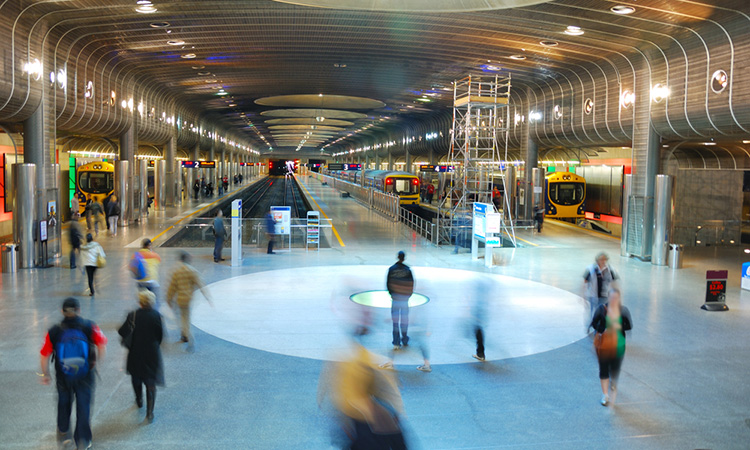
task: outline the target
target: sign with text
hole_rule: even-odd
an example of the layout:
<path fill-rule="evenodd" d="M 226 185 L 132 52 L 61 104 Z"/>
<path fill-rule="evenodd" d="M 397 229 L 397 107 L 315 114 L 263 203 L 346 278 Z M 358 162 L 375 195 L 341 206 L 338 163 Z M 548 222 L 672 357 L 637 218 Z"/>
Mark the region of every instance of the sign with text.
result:
<path fill-rule="evenodd" d="M 291 206 L 271 206 L 270 211 L 274 221 L 274 234 L 282 235 L 286 235 L 290 234 L 291 224 Z"/>
<path fill-rule="evenodd" d="M 216 168 L 216 161 L 182 161 L 181 163 L 182 167 L 187 168 Z"/>
<path fill-rule="evenodd" d="M 710 311 L 726 311 L 728 309 L 725 303 L 726 297 L 726 291 L 728 274 L 728 270 L 708 270 L 706 273 L 706 280 L 707 286 L 705 300 L 705 304 L 700 308 Z"/>

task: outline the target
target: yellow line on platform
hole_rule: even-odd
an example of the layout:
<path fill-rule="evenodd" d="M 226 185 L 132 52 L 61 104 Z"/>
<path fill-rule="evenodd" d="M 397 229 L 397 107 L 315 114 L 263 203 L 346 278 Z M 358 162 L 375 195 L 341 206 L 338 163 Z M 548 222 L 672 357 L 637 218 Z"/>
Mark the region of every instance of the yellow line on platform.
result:
<path fill-rule="evenodd" d="M 516 239 L 521 241 L 527 244 L 537 247 L 540 245 L 538 244 L 533 243 L 521 238 L 516 235 Z"/>
<path fill-rule="evenodd" d="M 319 211 L 323 214 L 325 218 L 331 220 L 332 229 L 334 234 L 342 247 L 346 247 L 336 229 L 333 225 L 333 221 L 329 218 L 320 206 L 315 200 L 312 195 L 307 189 L 304 183 L 299 183 L 307 193 L 309 197 L 315 204 L 318 208 Z M 296 179 L 296 174 L 295 177 Z"/>

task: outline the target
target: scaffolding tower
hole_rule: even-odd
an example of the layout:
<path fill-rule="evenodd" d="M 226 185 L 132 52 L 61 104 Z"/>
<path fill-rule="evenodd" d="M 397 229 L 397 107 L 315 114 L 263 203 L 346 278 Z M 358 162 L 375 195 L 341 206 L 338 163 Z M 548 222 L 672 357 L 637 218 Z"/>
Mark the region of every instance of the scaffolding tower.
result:
<path fill-rule="evenodd" d="M 497 74 L 493 76 L 480 76 L 472 75 L 454 82 L 453 122 L 450 155 L 450 161 L 454 168 L 451 179 L 451 187 L 449 193 L 440 204 L 439 210 L 449 212 L 448 226 L 443 227 L 446 233 L 441 240 L 458 239 L 461 234 L 465 235 L 468 227 L 470 234 L 473 202 L 492 203 L 493 178 L 502 180 L 504 198 L 503 207 L 498 211 L 502 214 L 501 229 L 504 240 L 515 247 L 516 243 L 511 214 L 509 189 L 505 184 L 505 178 L 501 167 L 507 160 L 510 118 L 508 105 L 510 97 L 511 83 L 510 74 L 504 75 Z"/>

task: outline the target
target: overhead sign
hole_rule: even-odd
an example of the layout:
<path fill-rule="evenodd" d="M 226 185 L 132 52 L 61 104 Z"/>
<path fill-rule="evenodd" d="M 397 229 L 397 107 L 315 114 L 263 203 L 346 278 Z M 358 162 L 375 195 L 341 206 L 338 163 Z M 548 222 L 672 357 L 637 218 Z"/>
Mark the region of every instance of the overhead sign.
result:
<path fill-rule="evenodd" d="M 340 163 L 329 163 L 327 167 L 329 171 L 330 170 L 344 170 L 344 164 Z"/>
<path fill-rule="evenodd" d="M 344 165 L 343 163 L 343 170 L 361 170 L 361 164 L 349 164 L 345 163 Z"/>
<path fill-rule="evenodd" d="M 450 173 L 454 171 L 454 166 L 442 165 L 420 165 L 420 171 L 425 172 Z"/>
<path fill-rule="evenodd" d="M 181 163 L 182 167 L 189 168 L 216 168 L 216 161 L 182 161 Z"/>
<path fill-rule="evenodd" d="M 421 165 L 420 167 L 420 171 L 425 172 L 434 172 L 436 166 L 434 165 Z"/>

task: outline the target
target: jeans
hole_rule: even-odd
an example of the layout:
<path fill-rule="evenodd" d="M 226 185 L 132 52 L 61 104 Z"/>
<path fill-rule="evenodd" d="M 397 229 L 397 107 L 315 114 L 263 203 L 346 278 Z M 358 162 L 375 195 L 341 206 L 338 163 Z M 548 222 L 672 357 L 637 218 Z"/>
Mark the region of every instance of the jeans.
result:
<path fill-rule="evenodd" d="M 89 265 L 85 266 L 85 267 L 88 278 L 88 284 L 90 291 L 92 295 L 95 293 L 94 286 L 94 280 L 95 272 L 98 268 L 95 266 L 87 266 Z"/>
<path fill-rule="evenodd" d="M 92 434 L 90 424 L 90 410 L 93 397 L 94 379 L 94 373 L 90 372 L 87 376 L 82 379 L 73 381 L 64 380 L 62 375 L 58 374 L 57 382 L 58 398 L 58 408 L 57 427 L 59 432 L 67 434 L 70 429 L 70 423 L 73 401 L 75 396 L 76 408 L 76 425 L 73 437 L 79 448 L 85 447 L 92 439 Z"/>
<path fill-rule="evenodd" d="M 392 344 L 395 346 L 408 344 L 409 338 L 407 334 L 408 328 L 408 317 L 409 311 L 408 300 L 409 296 L 397 294 L 392 294 L 392 304 L 391 313 L 393 325 L 393 339 Z"/>
<path fill-rule="evenodd" d="M 218 235 L 215 239 L 215 245 L 213 255 L 215 261 L 219 261 L 221 258 L 221 254 L 223 249 L 224 239 L 223 237 L 218 237 Z"/>
<path fill-rule="evenodd" d="M 120 216 L 110 216 L 108 217 L 109 225 L 109 229 L 112 235 L 115 236 L 117 232 L 117 224 L 119 217 Z"/>
<path fill-rule="evenodd" d="M 77 268 L 76 267 L 76 251 L 80 251 L 80 247 L 74 247 L 71 249 L 70 258 L 70 265 L 71 269 Z"/>
<path fill-rule="evenodd" d="M 483 329 L 477 325 L 475 328 L 475 334 L 477 346 L 476 355 L 481 358 L 485 358 L 485 351 L 484 344 Z"/>

